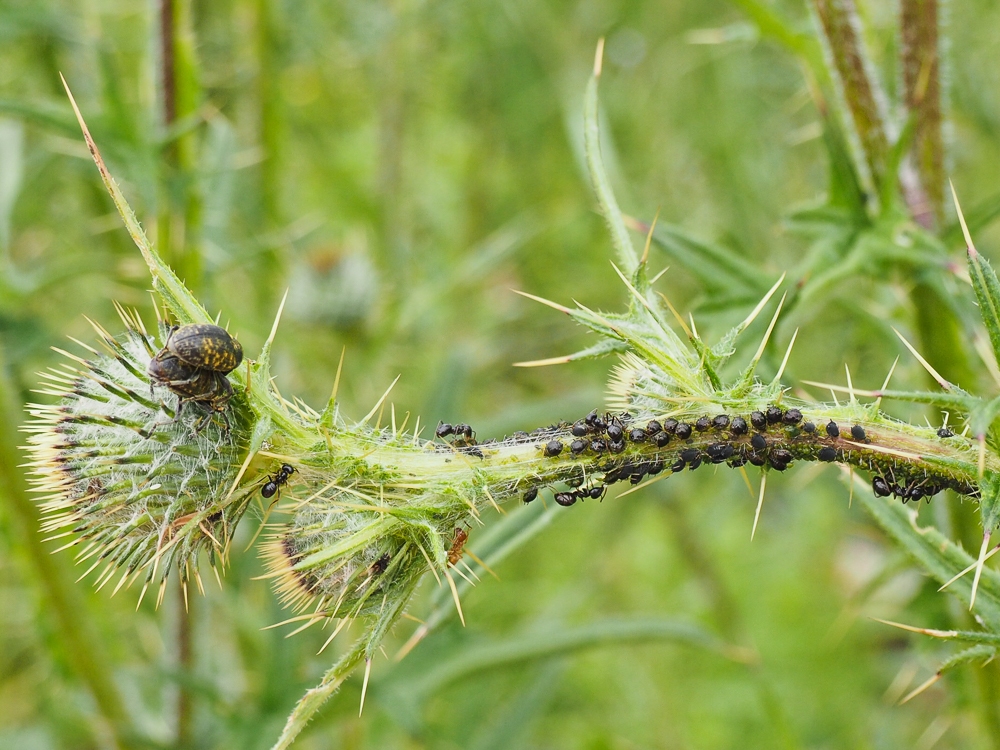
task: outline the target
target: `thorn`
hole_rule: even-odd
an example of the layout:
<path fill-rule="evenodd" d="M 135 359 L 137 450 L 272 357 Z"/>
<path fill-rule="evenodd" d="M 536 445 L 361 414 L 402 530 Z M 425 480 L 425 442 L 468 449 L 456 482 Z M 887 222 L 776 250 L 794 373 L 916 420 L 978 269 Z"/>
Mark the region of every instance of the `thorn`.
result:
<path fill-rule="evenodd" d="M 922 684 L 912 691 L 899 702 L 899 705 L 903 705 L 930 687 L 942 677 L 941 673 L 935 673 L 934 675 Z"/>
<path fill-rule="evenodd" d="M 787 295 L 783 295 L 779 304 L 757 351 L 752 359 L 751 370 L 755 369 L 757 364 L 763 355 L 766 346 L 777 321 Z"/>
<path fill-rule="evenodd" d="M 949 179 L 949 184 L 957 214 L 967 246 L 967 250 L 970 255 L 978 254 L 975 248 L 963 213 L 959 203 L 953 182 Z"/>
<path fill-rule="evenodd" d="M 400 378 L 401 374 L 396 376 L 396 377 L 382 396 L 367 415 L 360 421 L 360 425 L 369 421 L 378 411 Z"/>
<path fill-rule="evenodd" d="M 777 281 L 765 295 L 757 305 L 738 327 L 744 329 L 752 323 L 763 309 L 767 303 L 786 278 L 786 274 L 784 272 Z"/>
<path fill-rule="evenodd" d="M 394 660 L 398 663 L 429 633 L 430 627 L 425 623 L 419 627 L 397 653 Z"/>
<path fill-rule="evenodd" d="M 568 314 L 572 312 L 569 308 L 549 300 L 521 291 L 512 289 L 513 292 L 527 298 L 541 303 L 559 311 Z"/>
<path fill-rule="evenodd" d="M 359 713 L 359 717 L 363 714 L 363 710 L 371 671 L 372 660 L 370 659 L 366 659 L 366 663 L 362 689 Z"/>
<path fill-rule="evenodd" d="M 979 582 L 985 561 L 987 548 L 991 535 L 990 531 L 985 530 L 972 586 L 969 610 L 973 609 L 976 597 Z"/>
<path fill-rule="evenodd" d="M 644 250 L 640 260 L 640 266 L 645 266 L 648 259 L 649 252 L 654 231 L 661 210 L 658 208 L 647 234 Z"/>
<path fill-rule="evenodd" d="M 605 41 L 604 37 L 600 37 L 598 41 L 595 56 L 593 72 L 594 77 L 599 79 L 601 75 L 602 71 L 603 54 Z"/>
<path fill-rule="evenodd" d="M 550 366 L 553 365 L 565 364 L 572 361 L 571 354 L 562 356 L 544 359 L 529 361 L 516 362 L 511 366 L 525 368 Z"/>
<path fill-rule="evenodd" d="M 740 468 L 740 472 L 750 495 L 751 499 L 755 498 L 755 493 L 749 478 L 748 472 L 746 471 L 745 467 L 741 466 Z"/>
<path fill-rule="evenodd" d="M 264 345 L 263 349 L 268 350 L 274 340 L 279 323 L 289 292 L 288 287 L 286 290 L 278 309 L 269 335 Z"/>
<path fill-rule="evenodd" d="M 892 365 L 888 373 L 881 389 L 882 392 L 887 391 L 889 383 L 900 358 L 897 356 Z M 876 398 L 875 405 L 877 411 L 880 407 L 882 398 L 881 394 Z"/>
<path fill-rule="evenodd" d="M 845 361 L 845 367 L 847 386 L 851 404 L 852 403 L 856 403 L 856 397 L 850 372 L 849 366 Z"/>
<path fill-rule="evenodd" d="M 968 566 L 946 582 L 938 589 L 939 593 L 956 581 L 977 567 L 978 561 Z M 984 561 L 989 559 L 1000 551 L 1000 544 L 998 544 L 985 556 Z"/>
<path fill-rule="evenodd" d="M 763 503 L 766 484 L 766 474 L 762 473 L 758 499 L 754 519 L 751 536 L 751 541 L 753 541 Z"/>
<path fill-rule="evenodd" d="M 799 329 L 796 329 L 792 336 L 785 354 L 780 366 L 774 379 L 773 383 L 779 383 L 786 366 L 796 339 L 797 335 Z"/>
<path fill-rule="evenodd" d="M 664 294 L 657 292 L 664 301 L 675 318 L 686 334 L 689 339 L 694 339 L 695 336 L 682 317 L 674 307 L 670 301 Z"/>
<path fill-rule="evenodd" d="M 932 629 L 922 628 L 873 617 L 872 619 L 877 622 L 897 628 L 918 634 L 941 638 L 953 638 L 958 636 L 960 632 L 953 630 L 947 631 Z"/>
<path fill-rule="evenodd" d="M 336 398 L 338 394 L 342 370 L 346 352 L 346 345 L 344 345 L 341 354 L 330 399 L 330 403 L 336 403 Z"/>
<path fill-rule="evenodd" d="M 949 391 L 952 389 L 952 385 L 931 366 L 917 351 L 897 329 L 893 327 L 893 330 L 900 339 L 918 361 L 944 390 Z"/>
<path fill-rule="evenodd" d="M 464 628 L 466 625 L 456 585 L 453 578 L 448 570 L 444 568 L 443 572 L 449 584 L 459 617 Z"/>
<path fill-rule="evenodd" d="M 466 548 L 465 553 L 479 565 L 489 574 L 494 578 L 499 581 L 500 577 L 480 558 L 470 550 Z"/>

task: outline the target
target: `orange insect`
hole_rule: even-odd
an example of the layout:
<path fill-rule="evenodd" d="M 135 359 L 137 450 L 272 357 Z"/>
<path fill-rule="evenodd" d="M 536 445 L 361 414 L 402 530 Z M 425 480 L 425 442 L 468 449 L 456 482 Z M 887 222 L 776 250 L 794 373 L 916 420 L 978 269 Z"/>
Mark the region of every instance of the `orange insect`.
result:
<path fill-rule="evenodd" d="M 463 528 L 456 528 L 452 545 L 448 553 L 448 566 L 455 566 L 461 560 L 464 546 L 468 539 L 468 534 Z"/>

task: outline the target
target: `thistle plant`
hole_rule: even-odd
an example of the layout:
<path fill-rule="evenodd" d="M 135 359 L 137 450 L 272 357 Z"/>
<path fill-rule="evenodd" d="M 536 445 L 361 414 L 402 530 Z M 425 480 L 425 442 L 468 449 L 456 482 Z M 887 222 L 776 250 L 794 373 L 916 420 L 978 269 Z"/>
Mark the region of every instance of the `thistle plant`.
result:
<path fill-rule="evenodd" d="M 228 376 L 235 394 L 225 407 L 225 419 L 191 409 L 179 414 L 176 394 L 147 376 L 149 362 L 165 344 L 170 324 L 216 323 L 150 244 L 104 163 L 74 102 L 86 142 L 123 220 L 149 268 L 161 311 L 152 334 L 137 312 L 118 307 L 125 331 L 117 335 L 95 325 L 104 351 L 89 346 L 66 367 L 48 374 L 44 391 L 59 401 L 31 407 L 29 450 L 36 490 L 42 495 L 46 532 L 81 551 L 77 557 L 97 572 L 96 583 L 162 588 L 171 569 L 201 586 L 198 567 L 204 557 L 216 572 L 226 564 L 236 527 L 267 484 L 288 520 L 267 526 L 259 546 L 275 589 L 299 629 L 337 621 L 329 640 L 357 620 L 363 633 L 295 707 L 275 748 L 287 747 L 324 702 L 362 662 L 366 681 L 381 642 L 403 614 L 422 580 L 430 576 L 451 591 L 460 616 L 459 581 L 476 573 L 464 560 L 463 541 L 505 505 L 547 496 L 566 506 L 599 498 L 614 484 L 644 485 L 709 464 L 760 473 L 756 528 L 768 477 L 799 462 L 832 462 L 845 468 L 853 487 L 861 470 L 873 492 L 857 494 L 874 518 L 935 577 L 976 609 L 980 631 L 920 631 L 973 644 L 941 667 L 994 656 L 1000 645 L 1000 576 L 985 567 L 990 536 L 1000 523 L 1000 435 L 994 428 L 1000 402 L 973 395 L 942 377 L 904 340 L 940 386 L 940 391 L 895 391 L 887 384 L 876 391 L 826 385 L 847 397 L 824 404 L 793 397 L 783 379 L 794 336 L 773 377 L 763 380 L 758 371 L 786 298 L 774 305 L 766 335 L 742 366 L 735 361 L 741 335 L 772 304 L 786 277 L 777 278 L 744 320 L 711 345 L 654 286 L 663 278 L 648 267 L 655 226 L 649 226 L 643 251 L 637 253 L 603 165 L 598 124 L 599 49 L 585 99 L 585 144 L 589 171 L 615 254 L 613 267 L 628 303 L 624 312 L 598 312 L 578 303 L 572 307 L 525 294 L 567 315 L 599 337 L 589 349 L 523 366 L 564 364 L 588 358 L 616 356 L 607 405 L 550 426 L 488 441 L 466 429 L 437 429 L 438 439 L 426 439 L 420 425 L 398 420 L 387 391 L 361 420 L 343 414 L 338 401 L 339 371 L 330 399 L 320 411 L 277 391 L 270 367 L 281 311 L 262 350 Z M 932 529 L 917 529 L 913 513 L 896 501 L 918 501 L 948 491 L 980 502 L 984 538 L 978 561 Z M 965 231 L 969 275 L 995 355 L 1000 360 L 1000 283 Z M 950 413 L 950 424 L 922 426 L 894 420 L 880 410 L 883 398 L 933 405 Z"/>

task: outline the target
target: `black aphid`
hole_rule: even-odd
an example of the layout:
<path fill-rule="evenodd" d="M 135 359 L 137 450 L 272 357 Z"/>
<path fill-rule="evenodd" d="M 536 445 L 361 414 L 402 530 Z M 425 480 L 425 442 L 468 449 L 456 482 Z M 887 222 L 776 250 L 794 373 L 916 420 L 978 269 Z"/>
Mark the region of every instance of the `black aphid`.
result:
<path fill-rule="evenodd" d="M 825 428 L 827 435 L 831 437 L 836 438 L 840 436 L 840 431 L 838 426 L 834 421 L 830 421 Z"/>
<path fill-rule="evenodd" d="M 617 454 L 622 452 L 625 448 L 625 441 L 612 441 L 608 444 L 610 452 Z"/>
<path fill-rule="evenodd" d="M 577 437 L 581 437 L 587 434 L 589 430 L 587 424 L 581 421 L 577 421 L 574 425 L 572 429 L 572 434 Z"/>
<path fill-rule="evenodd" d="M 608 439 L 614 442 L 619 441 L 622 439 L 624 432 L 620 425 L 612 423 L 608 425 L 607 430 Z"/>
<path fill-rule="evenodd" d="M 759 434 L 754 434 L 751 438 L 751 447 L 756 451 L 761 451 L 767 448 L 767 442 L 763 435 Z"/>
<path fill-rule="evenodd" d="M 820 449 L 817 456 L 820 461 L 827 462 L 832 462 L 836 460 L 837 453 L 834 448 L 827 446 Z"/>
<path fill-rule="evenodd" d="M 656 475 L 662 472 L 665 466 L 663 461 L 654 461 L 649 466 L 648 473 L 651 475 Z"/>
<path fill-rule="evenodd" d="M 798 409 L 792 408 L 787 410 L 781 420 L 786 424 L 792 425 L 797 424 L 802 420 L 802 413 Z"/>
<path fill-rule="evenodd" d="M 753 465 L 758 467 L 762 466 L 766 463 L 766 459 L 763 455 L 756 453 L 751 453 L 747 456 L 747 460 Z"/>
<path fill-rule="evenodd" d="M 772 405 L 765 410 L 765 416 L 768 424 L 776 424 L 781 422 L 783 417 L 783 412 L 779 407 Z"/>
<path fill-rule="evenodd" d="M 776 449 L 771 451 L 770 457 L 773 464 L 775 462 L 786 464 L 791 463 L 793 459 L 793 455 L 788 450 L 782 449 Z"/>
<path fill-rule="evenodd" d="M 764 414 L 759 411 L 753 411 L 750 415 L 751 424 L 755 430 L 765 430 L 767 426 L 767 420 Z"/>
<path fill-rule="evenodd" d="M 551 440 L 543 448 L 543 452 L 546 457 L 554 457 L 559 455 L 563 448 L 563 444 L 557 440 Z"/>
<path fill-rule="evenodd" d="M 688 468 L 693 471 L 701 466 L 702 462 L 701 458 L 696 458 L 695 460 L 688 463 Z"/>
<path fill-rule="evenodd" d="M 674 433 L 679 424 L 677 420 L 672 418 L 668 418 L 663 423 L 663 430 L 668 433 Z"/>
<path fill-rule="evenodd" d="M 579 454 L 586 450 L 588 446 L 588 442 L 581 439 L 576 439 L 570 444 L 570 448 L 571 452 L 575 455 Z"/>
<path fill-rule="evenodd" d="M 592 441 L 590 445 L 590 449 L 596 453 L 600 453 L 604 452 L 607 448 L 606 441 L 599 439 Z"/>
<path fill-rule="evenodd" d="M 954 433 L 946 427 L 942 427 L 937 430 L 937 435 L 942 438 L 946 438 L 953 437 Z"/>
<path fill-rule="evenodd" d="M 654 440 L 656 445 L 661 448 L 667 446 L 671 439 L 670 433 L 664 432 L 659 432 L 654 436 Z"/>
<path fill-rule="evenodd" d="M 647 434 L 645 430 L 637 427 L 632 429 L 629 433 L 629 438 L 634 442 L 642 442 L 646 440 Z"/>
<path fill-rule="evenodd" d="M 695 423 L 694 427 L 697 431 L 702 432 L 708 430 L 711 425 L 711 420 L 707 417 L 700 417 Z"/>
<path fill-rule="evenodd" d="M 670 470 L 675 473 L 682 471 L 685 467 L 685 462 L 683 459 L 679 459 L 671 465 Z"/>
<path fill-rule="evenodd" d="M 803 431 L 810 434 L 815 433 L 816 427 L 814 423 L 807 421 L 802 426 Z"/>
<path fill-rule="evenodd" d="M 723 429 L 727 427 L 730 423 L 730 418 L 728 415 L 722 414 L 717 416 L 712 419 L 712 426 L 717 429 Z"/>
<path fill-rule="evenodd" d="M 537 498 L 538 493 L 538 489 L 534 487 L 527 489 L 523 494 L 522 500 L 525 504 L 529 503 L 533 501 Z"/>
<path fill-rule="evenodd" d="M 747 434 L 748 430 L 748 426 L 746 420 L 738 416 L 731 421 L 730 428 L 732 434 L 738 436 Z"/>
<path fill-rule="evenodd" d="M 655 420 L 651 420 L 647 425 L 646 429 L 646 433 L 650 436 L 656 435 L 662 431 L 662 426 L 659 422 Z"/>
<path fill-rule="evenodd" d="M 684 450 L 679 453 L 679 457 L 686 463 L 690 463 L 697 459 L 700 455 L 699 449 L 689 448 Z"/>
<path fill-rule="evenodd" d="M 866 434 L 864 428 L 860 425 L 853 425 L 851 428 L 851 432 L 852 436 L 856 441 L 860 442 L 864 442 L 866 438 Z"/>
<path fill-rule="evenodd" d="M 676 426 L 675 431 L 676 436 L 681 439 L 689 439 L 692 433 L 692 428 L 690 424 L 685 423 L 681 423 Z"/>

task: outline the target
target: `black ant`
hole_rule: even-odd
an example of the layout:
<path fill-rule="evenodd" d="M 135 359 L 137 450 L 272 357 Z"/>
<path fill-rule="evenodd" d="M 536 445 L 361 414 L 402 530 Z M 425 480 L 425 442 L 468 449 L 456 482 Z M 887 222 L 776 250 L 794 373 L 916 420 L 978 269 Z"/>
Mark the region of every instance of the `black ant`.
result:
<path fill-rule="evenodd" d="M 286 484 L 291 474 L 295 473 L 296 469 L 288 464 L 282 464 L 279 471 L 275 474 L 269 476 L 261 491 L 261 495 L 265 498 L 271 498 L 276 494 L 280 486 Z"/>

